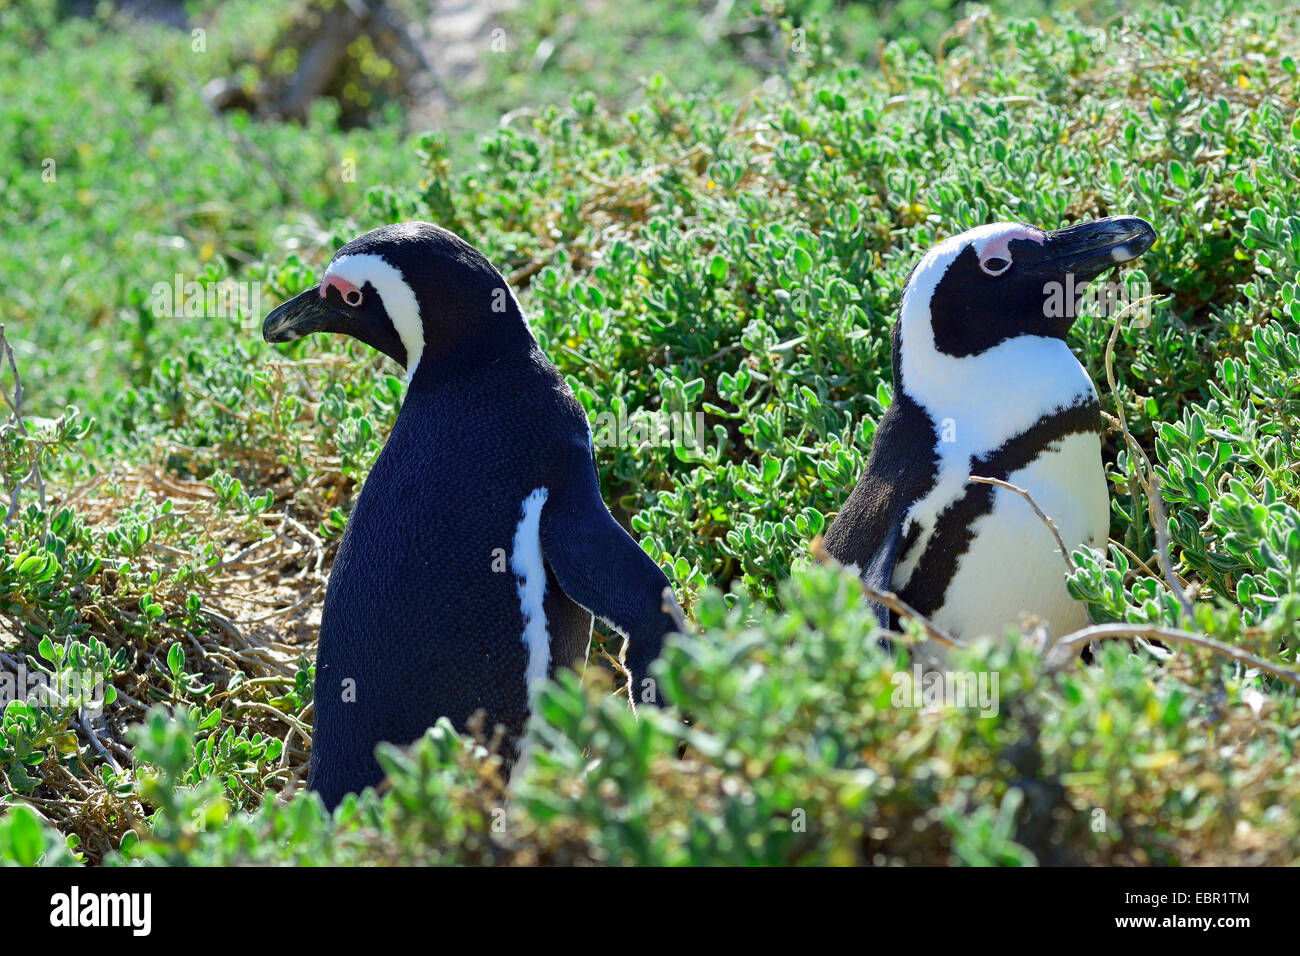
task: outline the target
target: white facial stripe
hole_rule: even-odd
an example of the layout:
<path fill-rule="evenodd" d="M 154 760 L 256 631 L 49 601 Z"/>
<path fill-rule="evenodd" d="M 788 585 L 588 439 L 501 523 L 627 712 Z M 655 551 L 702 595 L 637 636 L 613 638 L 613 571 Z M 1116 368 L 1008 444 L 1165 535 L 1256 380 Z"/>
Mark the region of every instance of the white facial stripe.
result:
<path fill-rule="evenodd" d="M 521 505 L 521 517 L 516 529 L 510 562 L 512 571 L 516 576 L 524 627 L 522 639 L 528 651 L 528 664 L 526 674 L 526 685 L 530 694 L 537 684 L 546 678 L 550 660 L 549 636 L 544 603 L 547 582 L 540 539 L 540 522 L 542 510 L 548 495 L 548 488 L 540 487 L 531 492 Z"/>
<path fill-rule="evenodd" d="M 943 510 L 966 491 L 971 459 L 992 451 L 1033 425 L 1046 413 L 1096 397 L 1095 387 L 1064 341 L 1053 337 L 1024 335 L 1008 339 L 981 353 L 958 357 L 941 353 L 935 345 L 929 304 L 940 279 L 967 244 L 973 244 L 978 254 L 1003 248 L 1014 239 L 1042 240 L 1042 233 L 1020 224 L 999 223 L 978 228 L 940 243 L 920 261 L 904 294 L 900 311 L 903 390 L 928 413 L 937 431 L 938 479 L 933 489 L 910 508 L 904 530 L 917 521 L 923 538 L 928 538 Z M 918 546 L 895 570 L 893 586 L 901 587 L 914 570 L 921 550 Z"/>
<path fill-rule="evenodd" d="M 423 322 L 417 299 L 397 268 L 381 257 L 373 254 L 358 254 L 339 257 L 331 263 L 322 280 L 323 284 L 335 276 L 361 289 L 367 282 L 378 292 L 386 312 L 405 349 L 407 356 L 407 377 L 408 383 L 413 376 L 421 358 L 424 346 Z"/>

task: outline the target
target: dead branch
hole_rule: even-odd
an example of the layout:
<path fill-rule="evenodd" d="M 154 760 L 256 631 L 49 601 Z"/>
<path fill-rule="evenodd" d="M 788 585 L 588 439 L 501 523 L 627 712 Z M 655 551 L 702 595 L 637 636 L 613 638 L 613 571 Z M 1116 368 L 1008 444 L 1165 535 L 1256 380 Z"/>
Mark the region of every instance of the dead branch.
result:
<path fill-rule="evenodd" d="M 967 477 L 969 482 L 993 485 L 1007 489 L 1021 496 L 1029 505 L 1037 516 L 1047 527 L 1053 536 L 1060 552 L 1064 559 L 1067 569 L 1072 573 L 1076 568 L 1070 553 L 1066 548 L 1057 526 L 1053 519 L 1044 512 L 1034 499 L 1028 490 L 1001 479 L 971 475 Z"/>
<path fill-rule="evenodd" d="M 1270 674 L 1300 689 L 1300 672 L 1269 661 L 1234 646 L 1202 635 L 1163 626 L 1122 623 L 1096 624 L 1068 634 L 1055 643 L 1055 650 L 1080 648 L 1094 640 L 1104 640 L 1142 638 L 1190 645 L 1211 651 Z"/>

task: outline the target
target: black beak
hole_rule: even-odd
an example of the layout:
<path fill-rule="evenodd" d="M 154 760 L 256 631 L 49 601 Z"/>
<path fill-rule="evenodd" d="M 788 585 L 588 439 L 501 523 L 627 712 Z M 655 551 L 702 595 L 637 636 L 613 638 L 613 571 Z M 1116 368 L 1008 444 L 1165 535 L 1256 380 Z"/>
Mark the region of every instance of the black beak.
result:
<path fill-rule="evenodd" d="M 320 286 L 316 285 L 276 308 L 268 314 L 263 324 L 262 333 L 265 340 L 271 343 L 285 343 L 294 341 L 314 332 L 322 330 L 333 320 L 337 318 L 336 312 L 320 294 Z"/>
<path fill-rule="evenodd" d="M 1151 224 L 1140 218 L 1129 216 L 1118 216 L 1079 224 L 1047 233 L 1044 252 L 1045 260 L 1052 262 L 1062 270 L 1085 280 L 1094 278 L 1111 267 L 1138 257 L 1152 247 L 1158 238 Z"/>

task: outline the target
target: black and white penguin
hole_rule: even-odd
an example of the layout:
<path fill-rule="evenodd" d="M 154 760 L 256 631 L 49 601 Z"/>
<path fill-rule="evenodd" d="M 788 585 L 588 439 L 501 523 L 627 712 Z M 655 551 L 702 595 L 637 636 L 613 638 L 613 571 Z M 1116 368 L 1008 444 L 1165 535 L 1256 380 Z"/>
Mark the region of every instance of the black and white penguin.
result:
<path fill-rule="evenodd" d="M 892 337 L 894 399 L 879 424 L 865 472 L 825 536 L 825 550 L 842 564 L 856 567 L 869 587 L 894 593 L 955 637 L 1000 636 L 1025 613 L 1039 618 L 1053 638 L 1088 624 L 1084 606 L 1069 596 L 1064 581 L 1065 565 L 1050 531 L 1022 497 L 1004 488 L 968 481 L 971 475 L 1001 479 L 1028 491 L 1043 511 L 1055 521 L 1065 547 L 1106 547 L 1109 525 L 1109 501 L 1101 454 L 1102 421 L 1096 389 L 1064 340 L 1075 318 L 1075 297 L 1098 275 L 1147 251 L 1157 238 L 1150 224 L 1136 217 L 1113 217 L 1049 232 L 1021 223 L 985 225 L 942 242 L 923 257 L 907 279 Z M 874 605 L 882 627 L 897 626 L 884 607 Z"/>
<path fill-rule="evenodd" d="M 364 483 L 335 556 L 323 609 L 317 660 L 313 738 L 308 784 L 331 806 L 383 777 L 373 752 L 380 741 L 406 745 L 444 715 L 462 732 L 483 711 L 485 733 L 503 726 L 506 772 L 518 761 L 533 688 L 557 669 L 586 660 L 594 614 L 624 635 L 636 702 L 660 702 L 647 670 L 679 612 L 664 574 L 609 513 L 601 497 L 591 435 L 584 409 L 536 343 L 509 285 L 476 248 L 445 229 L 421 221 L 378 228 L 339 248 L 318 284 L 277 308 L 264 319 L 263 334 L 268 342 L 289 342 L 314 331 L 344 332 L 381 351 L 407 369 L 408 391 L 387 443 Z"/>

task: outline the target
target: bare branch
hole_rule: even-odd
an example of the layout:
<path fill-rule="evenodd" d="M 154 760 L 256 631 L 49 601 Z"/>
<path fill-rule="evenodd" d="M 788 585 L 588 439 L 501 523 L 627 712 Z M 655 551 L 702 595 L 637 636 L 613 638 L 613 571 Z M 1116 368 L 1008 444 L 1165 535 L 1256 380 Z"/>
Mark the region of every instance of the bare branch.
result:
<path fill-rule="evenodd" d="M 1132 624 L 1121 622 L 1089 626 L 1061 637 L 1054 645 L 1057 650 L 1079 648 L 1095 640 L 1142 638 L 1191 645 L 1217 653 L 1270 674 L 1300 689 L 1300 672 L 1269 661 L 1236 647 L 1202 635 L 1176 629 L 1153 625 Z"/>
<path fill-rule="evenodd" d="M 21 437 L 27 453 L 27 473 L 20 478 L 12 479 L 6 469 L 1 470 L 9 497 L 9 503 L 3 522 L 6 526 L 11 523 L 18 510 L 20 494 L 25 485 L 33 485 L 37 490 L 42 511 L 46 509 L 46 490 L 40 471 L 40 456 L 43 443 L 38 441 L 33 442 L 25 423 L 22 412 L 24 393 L 14 351 L 6 336 L 4 324 L 0 324 L 0 348 L 8 363 L 13 379 L 13 395 L 0 384 L 0 391 L 11 412 L 11 425 Z"/>
<path fill-rule="evenodd" d="M 1069 552 L 1066 548 L 1057 526 L 1053 519 L 1044 512 L 1027 490 L 1001 479 L 971 475 L 967 477 L 969 482 L 993 485 L 1012 491 L 1024 498 L 1039 518 L 1047 527 L 1052 534 L 1063 557 L 1067 568 L 1072 573 L 1076 567 Z"/>

